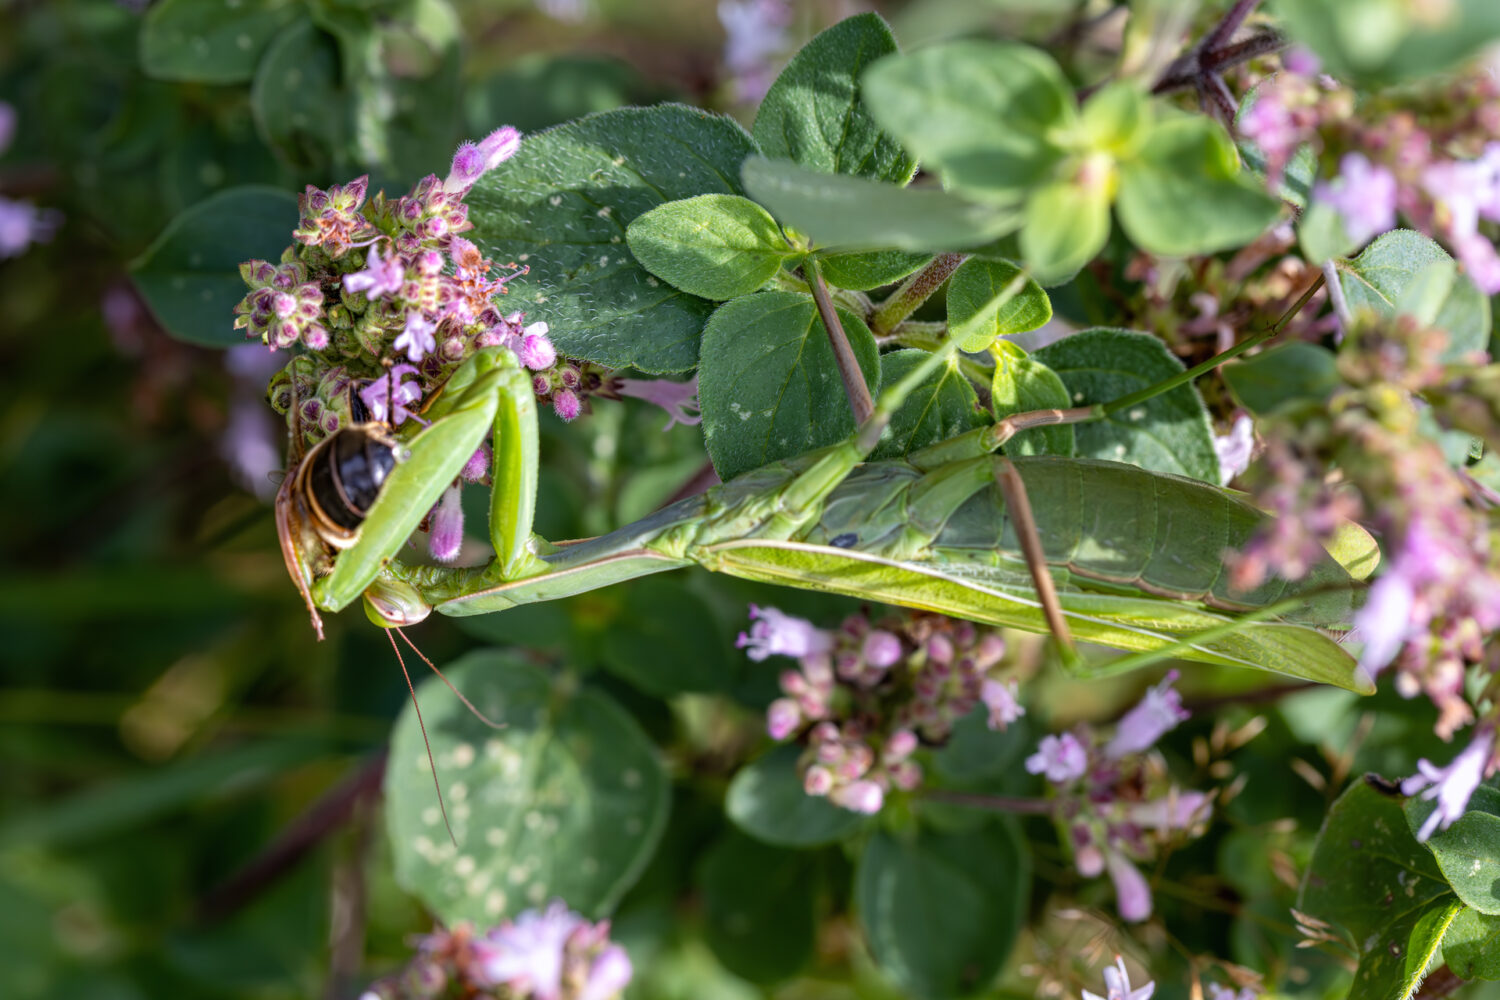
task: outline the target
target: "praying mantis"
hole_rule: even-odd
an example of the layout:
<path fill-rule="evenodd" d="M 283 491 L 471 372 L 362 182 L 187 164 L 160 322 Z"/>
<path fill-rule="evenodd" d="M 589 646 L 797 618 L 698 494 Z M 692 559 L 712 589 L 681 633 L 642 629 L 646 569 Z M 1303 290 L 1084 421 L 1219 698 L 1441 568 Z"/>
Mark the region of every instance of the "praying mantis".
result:
<path fill-rule="evenodd" d="M 795 459 L 771 464 L 594 539 L 552 545 L 533 534 L 538 461 L 537 408 L 527 376 L 506 348 L 484 348 L 459 367 L 423 413 L 427 426 L 408 440 L 351 544 L 319 556 L 305 534 L 283 528 L 286 563 L 317 625 L 319 609 L 337 612 L 361 597 L 373 622 L 391 628 L 420 621 L 433 610 L 460 617 L 562 598 L 653 573 L 694 565 L 746 579 L 849 595 L 1055 636 L 1070 651 L 1072 637 L 1136 653 L 1104 666 L 1119 671 L 1166 656 L 1274 671 L 1367 693 L 1374 687 L 1342 645 L 1318 627 L 1346 623 L 1358 585 L 1331 555 L 1297 583 L 1273 579 L 1249 594 L 1230 591 L 1220 553 L 1242 546 L 1266 516 L 1238 496 L 1198 481 L 1098 460 L 1003 457 L 997 452 L 1014 433 L 1032 427 L 1094 419 L 1099 408 L 1024 412 L 891 461 L 865 462 L 897 408 L 927 376 L 956 359 L 957 345 L 949 342 L 888 388 L 849 439 Z M 487 435 L 492 439 L 490 539 L 495 555 L 487 565 L 466 568 L 408 565 L 397 558 L 400 548 Z"/>

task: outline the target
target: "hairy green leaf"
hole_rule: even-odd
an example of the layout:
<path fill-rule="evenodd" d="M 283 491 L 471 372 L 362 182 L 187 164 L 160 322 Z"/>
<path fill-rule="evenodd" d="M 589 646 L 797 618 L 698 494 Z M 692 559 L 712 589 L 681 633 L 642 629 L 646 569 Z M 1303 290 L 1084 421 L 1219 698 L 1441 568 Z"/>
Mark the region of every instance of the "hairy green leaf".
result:
<path fill-rule="evenodd" d="M 800 749 L 792 744 L 777 748 L 740 769 L 730 783 L 725 802 L 725 812 L 738 827 L 756 839 L 769 844 L 788 847 L 809 847 L 836 842 L 863 826 L 867 817 L 834 805 L 826 799 L 807 795 L 796 769 Z"/>
<path fill-rule="evenodd" d="M 747 134 L 730 119 L 677 104 L 603 112 L 526 138 L 516 155 L 480 180 L 468 197 L 475 241 L 494 259 L 528 264 L 531 273 L 512 282 L 509 304 L 526 311 L 528 321 L 547 320 L 560 353 L 614 367 L 632 366 L 650 373 L 689 371 L 697 362 L 700 333 L 715 304 L 667 285 L 638 264 L 625 245 L 626 228 L 635 218 L 662 203 L 708 193 L 739 194 L 739 164 L 756 148 Z"/>
<path fill-rule="evenodd" d="M 1450 339 L 1440 359 L 1452 363 L 1488 347 L 1491 325 L 1491 304 L 1469 277 L 1435 265 L 1451 264 L 1452 258 L 1432 239 L 1416 231 L 1397 229 L 1377 237 L 1354 260 L 1336 260 L 1341 286 L 1351 311 L 1366 307 L 1385 317 L 1408 311 L 1427 323 L 1447 331 Z"/>
<path fill-rule="evenodd" d="M 1448 827 L 1432 834 L 1426 845 L 1452 889 L 1465 904 L 1480 913 L 1492 916 L 1500 915 L 1500 790 L 1483 785 L 1475 789 L 1464 814 Z M 1405 812 L 1412 832 L 1419 830 L 1435 808 L 1435 801 L 1416 796 L 1406 799 Z"/>
<path fill-rule="evenodd" d="M 893 416 L 889 427 L 871 457 L 875 460 L 901 457 L 912 451 L 947 439 L 987 423 L 972 386 L 954 362 L 921 382 Z M 900 350 L 880 356 L 881 385 L 890 385 L 898 381 L 928 357 L 927 352 L 919 350 Z"/>
<path fill-rule="evenodd" d="M 1013 344 L 1002 341 L 992 347 L 995 365 L 991 386 L 991 407 L 997 420 L 1018 413 L 1041 409 L 1068 408 L 1074 404 L 1067 388 L 1058 374 Z M 1076 432 L 1072 424 L 1036 428 L 1019 433 L 1003 445 L 1005 453 L 1012 456 L 1043 455 L 1074 456 L 1077 452 Z"/>
<path fill-rule="evenodd" d="M 863 177 L 903 185 L 909 181 L 917 164 L 895 139 L 877 125 L 862 99 L 858 78 L 869 64 L 898 50 L 895 38 L 879 14 L 865 13 L 845 19 L 817 35 L 793 57 L 767 93 L 758 111 L 752 134 L 766 156 L 791 160 L 818 171 Z"/>
<path fill-rule="evenodd" d="M 1220 371 L 1238 403 L 1257 416 L 1269 415 L 1282 408 L 1321 403 L 1344 383 L 1338 374 L 1336 356 L 1325 347 L 1298 341 L 1247 358 L 1226 363 Z"/>
<path fill-rule="evenodd" d="M 909 276 L 932 260 L 932 254 L 892 250 L 829 254 L 818 258 L 819 267 L 828 282 L 838 288 L 854 290 L 869 290 L 893 283 Z"/>
<path fill-rule="evenodd" d="M 705 442 L 719 476 L 725 481 L 778 459 L 793 457 L 817 447 L 833 444 L 850 435 L 856 427 L 831 347 L 811 296 L 795 292 L 765 292 L 732 300 L 719 308 L 705 328 L 698 386 Z M 839 309 L 839 317 L 870 389 L 875 390 L 879 375 L 878 350 L 872 333 L 856 315 Z"/>
<path fill-rule="evenodd" d="M 301 14 L 301 5 L 291 0 L 243 0 L 237 3 L 206 3 L 201 0 L 160 0 L 150 6 L 142 20 L 139 42 L 142 70 L 158 79 L 215 84 L 239 83 L 250 80 L 263 52 L 274 36 Z"/>
<path fill-rule="evenodd" d="M 1078 455 L 1138 465 L 1143 468 L 1189 476 L 1215 484 L 1219 483 L 1219 466 L 1207 411 L 1195 387 L 1182 385 L 1127 409 L 1075 428 Z M 1073 406 L 1112 402 L 1180 373 L 1184 366 L 1156 336 L 1106 327 L 1077 332 L 1033 353 L 1032 358 L 1058 374 L 1069 391 Z"/>
<path fill-rule="evenodd" d="M 985 351 L 997 338 L 1038 329 L 1052 318 L 1051 301 L 1038 284 L 1009 261 L 970 257 L 949 277 L 947 297 L 949 335 L 960 340 L 962 349 L 967 352 Z"/>
<path fill-rule="evenodd" d="M 799 255 L 785 240 L 773 218 L 756 203 L 737 195 L 711 194 L 665 203 L 637 217 L 627 228 L 627 241 L 633 255 L 646 269 L 684 292 L 722 302 L 754 291 L 764 285 L 788 259 Z"/>
<path fill-rule="evenodd" d="M 896 249 L 908 251 L 944 251 L 985 244 L 1017 228 L 1021 216 L 1013 210 L 975 204 L 935 188 L 905 188 L 866 179 L 819 173 L 788 161 L 752 156 L 742 166 L 746 191 L 785 225 L 811 238 L 815 246 L 848 249 Z"/>

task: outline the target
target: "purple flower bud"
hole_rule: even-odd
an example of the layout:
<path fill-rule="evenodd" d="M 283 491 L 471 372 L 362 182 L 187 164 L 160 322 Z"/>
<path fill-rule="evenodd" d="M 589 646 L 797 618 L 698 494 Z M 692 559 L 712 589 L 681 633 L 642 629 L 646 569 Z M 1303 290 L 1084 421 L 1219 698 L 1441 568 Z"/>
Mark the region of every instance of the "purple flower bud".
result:
<path fill-rule="evenodd" d="M 983 672 L 998 663 L 1005 656 L 1006 646 L 1004 640 L 1000 635 L 994 632 L 986 632 L 979 640 L 974 656 L 975 667 Z"/>
<path fill-rule="evenodd" d="M 891 765 L 888 770 L 892 783 L 899 789 L 906 791 L 912 791 L 920 785 L 923 774 L 921 767 L 913 761 L 906 760 L 897 762 Z"/>
<path fill-rule="evenodd" d="M 302 332 L 302 341 L 311 350 L 318 351 L 326 349 L 329 344 L 329 336 L 327 331 L 321 324 L 314 324 L 305 328 Z"/>
<path fill-rule="evenodd" d="M 433 558 L 441 562 L 451 562 L 458 558 L 463 540 L 463 516 L 460 487 L 454 485 L 446 490 L 431 515 L 429 549 Z"/>
<path fill-rule="evenodd" d="M 1140 702 L 1119 721 L 1115 737 L 1104 747 L 1104 755 L 1111 759 L 1118 759 L 1129 754 L 1142 752 L 1153 746 L 1161 736 L 1189 717 L 1189 713 L 1182 707 L 1180 694 L 1170 687 L 1179 674 L 1172 670 L 1158 686 L 1150 688 Z"/>
<path fill-rule="evenodd" d="M 812 742 L 816 744 L 837 743 L 841 737 L 837 725 L 831 722 L 823 721 L 814 726 L 809 735 Z"/>
<path fill-rule="evenodd" d="M 557 373 L 558 378 L 564 387 L 571 389 L 576 389 L 579 385 L 581 380 L 579 370 L 570 365 L 561 368 Z"/>
<path fill-rule="evenodd" d="M 954 656 L 954 648 L 952 643 L 946 635 L 938 634 L 932 636 L 927 642 L 927 653 L 930 660 L 935 664 L 942 666 L 950 664 Z"/>
<path fill-rule="evenodd" d="M 555 348 L 548 336 L 548 323 L 538 322 L 527 327 L 523 333 L 517 353 L 520 361 L 526 368 L 536 371 L 551 367 L 555 363 L 557 355 Z"/>
<path fill-rule="evenodd" d="M 533 393 L 539 397 L 547 395 L 552 392 L 553 387 L 550 379 L 545 376 L 539 375 L 532 378 L 532 383 Z"/>
<path fill-rule="evenodd" d="M 1210 811 L 1207 794 L 1197 791 L 1180 791 L 1174 788 L 1166 795 L 1150 801 L 1130 803 L 1124 807 L 1124 817 L 1134 825 L 1145 828 L 1153 828 L 1163 834 L 1176 830 L 1190 829 L 1194 824 L 1207 818 Z"/>
<path fill-rule="evenodd" d="M 476 144 L 468 140 L 460 144 L 453 157 L 449 174 L 444 182 L 444 189 L 448 191 L 467 191 L 486 169 L 486 157 Z"/>
<path fill-rule="evenodd" d="M 1100 848 L 1091 842 L 1075 850 L 1075 866 L 1080 875 L 1086 878 L 1096 877 L 1103 872 L 1105 863 L 1104 856 Z"/>
<path fill-rule="evenodd" d="M 1438 828 L 1445 829 L 1464 814 L 1470 798 L 1488 770 L 1494 747 L 1494 732 L 1491 728 L 1480 731 L 1465 749 L 1444 768 L 1439 769 L 1423 758 L 1418 763 L 1419 773 L 1404 780 L 1401 787 L 1403 794 L 1410 796 L 1421 792 L 1421 798 L 1428 801 L 1436 800 L 1436 806 L 1418 831 L 1418 839 L 1425 843 Z"/>
<path fill-rule="evenodd" d="M 275 294 L 271 302 L 273 314 L 283 319 L 293 315 L 297 311 L 298 299 L 293 294 L 283 291 Z"/>
<path fill-rule="evenodd" d="M 50 241 L 63 221 L 62 214 L 54 209 L 41 209 L 28 202 L 0 197 L 0 259 L 18 256 L 32 244 Z"/>
<path fill-rule="evenodd" d="M 465 481 L 476 483 L 482 481 L 489 471 L 491 460 L 491 452 L 488 443 L 482 443 L 465 465 L 460 474 Z"/>
<path fill-rule="evenodd" d="M 1253 422 L 1248 414 L 1240 413 L 1236 417 L 1229 433 L 1222 436 L 1214 435 L 1213 444 L 1219 462 L 1221 486 L 1226 486 L 1237 476 L 1244 472 L 1248 467 L 1254 452 L 1255 440 Z"/>
<path fill-rule="evenodd" d="M 818 629 L 806 620 L 788 615 L 773 607 L 760 607 L 751 603 L 749 607 L 749 616 L 753 623 L 748 633 L 739 633 L 736 648 L 748 648 L 747 654 L 752 660 L 761 661 L 772 655 L 782 655 L 798 658 L 818 653 L 826 653 L 832 649 L 832 637 L 825 631 Z"/>
<path fill-rule="evenodd" d="M 1106 867 L 1114 884 L 1117 898 L 1117 908 L 1123 920 L 1133 923 L 1144 921 L 1151 916 L 1153 902 L 1150 887 L 1138 869 L 1120 852 L 1112 848 L 1105 848 Z"/>
<path fill-rule="evenodd" d="M 1295 46 L 1283 52 L 1282 65 L 1287 71 L 1301 76 L 1312 77 L 1317 75 L 1321 67 L 1320 59 L 1310 50 L 1300 46 Z"/>
<path fill-rule="evenodd" d="M 1076 780 L 1086 772 L 1088 763 L 1088 753 L 1080 741 L 1072 733 L 1064 733 L 1059 736 L 1050 734 L 1042 739 L 1035 754 L 1027 758 L 1025 765 L 1027 772 L 1034 774 L 1044 774 L 1047 779 L 1055 784 L 1063 784 Z"/>
<path fill-rule="evenodd" d="M 1147 981 L 1142 987 L 1132 990 L 1127 970 L 1122 957 L 1117 954 L 1114 967 L 1104 969 L 1106 996 L 1102 997 L 1087 990 L 1081 991 L 1083 1000 L 1150 1000 L 1154 992 L 1154 981 Z"/>
<path fill-rule="evenodd" d="M 831 797 L 833 801 L 845 808 L 855 812 L 872 815 L 880 811 L 883 805 L 885 792 L 878 783 L 868 780 L 859 780 L 838 789 Z"/>
<path fill-rule="evenodd" d="M 479 148 L 485 157 L 485 170 L 493 169 L 518 151 L 521 143 L 521 133 L 512 126 L 506 125 L 493 131 L 479 143 Z"/>
<path fill-rule="evenodd" d="M 581 412 L 581 403 L 577 395 L 571 389 L 562 389 L 553 396 L 553 406 L 555 414 L 565 421 L 570 421 L 576 418 Z"/>
<path fill-rule="evenodd" d="M 832 772 L 820 765 L 813 765 L 808 768 L 804 776 L 804 792 L 810 796 L 820 797 L 828 795 L 834 785 L 834 778 Z"/>
<path fill-rule="evenodd" d="M 886 763 L 892 763 L 901 761 L 908 757 L 917 749 L 919 742 L 915 733 L 908 729 L 898 729 L 889 736 L 882 752 L 882 760 Z"/>
<path fill-rule="evenodd" d="M 862 651 L 865 662 L 875 669 L 884 670 L 894 665 L 903 658 L 904 653 L 900 639 L 892 633 L 877 629 L 868 633 L 865 638 Z"/>
<path fill-rule="evenodd" d="M 1004 730 L 1011 723 L 1016 721 L 1025 714 L 1025 710 L 1018 700 L 1018 682 L 1013 677 L 1005 682 L 987 678 L 981 685 L 980 698 L 988 709 L 987 727 L 993 730 Z"/>
<path fill-rule="evenodd" d="M 623 947 L 612 943 L 598 954 L 589 970 L 587 978 L 577 996 L 577 1000 L 610 1000 L 622 993 L 632 978 L 633 968 L 629 958 Z"/>
<path fill-rule="evenodd" d="M 783 740 L 792 734 L 801 723 L 801 713 L 796 701 L 788 698 L 780 698 L 772 702 L 767 711 L 767 731 L 771 738 L 778 741 Z"/>

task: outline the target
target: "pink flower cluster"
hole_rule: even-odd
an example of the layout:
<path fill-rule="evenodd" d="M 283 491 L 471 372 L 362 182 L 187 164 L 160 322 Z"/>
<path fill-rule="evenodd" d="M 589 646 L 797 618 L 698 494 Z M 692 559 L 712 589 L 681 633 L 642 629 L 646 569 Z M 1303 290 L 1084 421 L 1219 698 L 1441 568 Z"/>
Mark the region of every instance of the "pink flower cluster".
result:
<path fill-rule="evenodd" d="M 775 609 L 750 605 L 751 627 L 737 642 L 754 661 L 778 655 L 799 659 L 798 668 L 785 670 L 779 678 L 783 696 L 768 706 L 767 729 L 774 740 L 786 740 L 802 733 L 806 747 L 801 764 L 805 792 L 859 813 L 878 813 L 891 789 L 914 790 L 922 780 L 921 766 L 911 757 L 923 744 L 938 745 L 947 740 L 956 721 L 983 704 L 990 728 L 1003 729 L 1025 713 L 1018 700 L 1016 680 L 994 676 L 1006 649 L 998 633 L 937 615 L 893 616 L 873 625 L 865 615 L 850 616 L 836 629 L 826 630 Z"/>

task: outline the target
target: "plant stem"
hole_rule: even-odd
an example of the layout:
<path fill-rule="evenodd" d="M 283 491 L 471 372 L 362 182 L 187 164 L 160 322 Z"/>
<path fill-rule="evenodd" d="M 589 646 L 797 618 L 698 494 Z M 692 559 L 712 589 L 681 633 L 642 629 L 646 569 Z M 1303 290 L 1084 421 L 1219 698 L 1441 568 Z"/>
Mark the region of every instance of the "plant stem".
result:
<path fill-rule="evenodd" d="M 957 805 L 962 805 L 994 811 L 1038 815 L 1048 815 L 1054 811 L 1054 803 L 1049 800 L 1031 799 L 958 792 L 939 789 L 932 789 L 922 793 L 925 799 Z"/>
<path fill-rule="evenodd" d="M 1202 41 L 1200 51 L 1206 53 L 1214 51 L 1224 46 L 1258 4 L 1259 0 L 1236 0 L 1232 7 Z"/>
<path fill-rule="evenodd" d="M 856 424 L 862 424 L 874 413 L 874 402 L 861 369 L 851 347 L 825 283 L 815 260 L 810 256 L 802 267 L 829 339 L 838 369 L 846 391 Z"/>
<path fill-rule="evenodd" d="M 900 323 L 908 317 L 937 290 L 969 255 L 960 253 L 946 253 L 937 256 L 925 267 L 909 278 L 875 309 L 871 317 L 871 328 L 877 337 L 887 335 Z"/>
<path fill-rule="evenodd" d="M 1329 290 L 1329 298 L 1335 314 L 1338 319 L 1342 333 L 1347 333 L 1352 320 L 1352 314 L 1343 293 L 1336 266 L 1331 258 L 1322 265 L 1322 273 Z"/>

